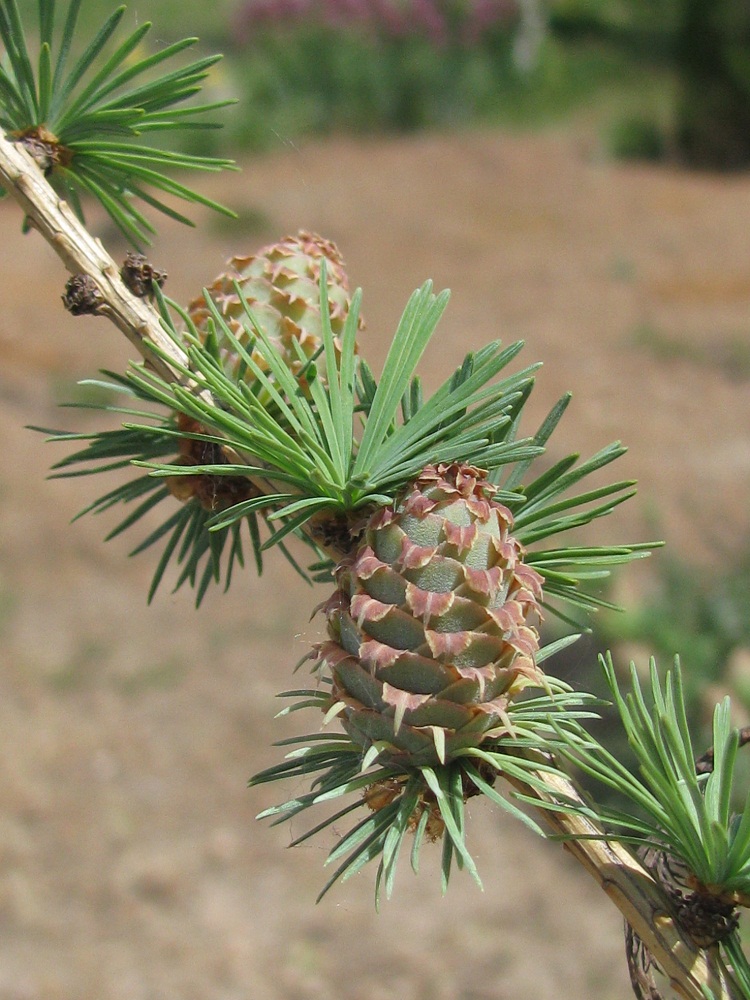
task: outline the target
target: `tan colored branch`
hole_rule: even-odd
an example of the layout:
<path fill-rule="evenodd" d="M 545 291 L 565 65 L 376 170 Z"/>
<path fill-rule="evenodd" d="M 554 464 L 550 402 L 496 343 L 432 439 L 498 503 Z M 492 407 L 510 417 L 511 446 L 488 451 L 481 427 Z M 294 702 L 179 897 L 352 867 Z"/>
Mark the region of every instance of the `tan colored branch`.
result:
<path fill-rule="evenodd" d="M 0 128 L 0 184 L 16 199 L 31 223 L 58 254 L 66 268 L 73 274 L 87 274 L 95 281 L 103 302 L 101 310 L 129 340 L 160 376 L 170 381 L 180 380 L 179 372 L 148 349 L 148 340 L 157 345 L 179 364 L 186 361 L 184 354 L 163 329 L 157 312 L 149 303 L 130 292 L 120 278 L 118 266 L 104 249 L 100 241 L 91 236 L 67 204 L 59 199 L 35 162 L 22 145 L 8 140 Z"/>
<path fill-rule="evenodd" d="M 95 282 L 102 297 L 101 313 L 113 322 L 161 377 L 171 382 L 184 380 L 177 366 L 186 364 L 185 355 L 163 329 L 157 311 L 147 302 L 133 295 L 121 281 L 118 267 L 99 242 L 91 236 L 66 203 L 60 201 L 39 168 L 23 147 L 8 140 L 0 129 L 0 183 L 13 195 L 32 224 L 55 250 L 70 273 L 89 275 Z M 719 1000 L 739 1000 L 740 994 L 714 956 L 698 948 L 679 928 L 669 910 L 668 899 L 651 876 L 623 847 L 600 840 L 567 840 L 566 847 L 602 887 L 641 938 L 678 993 L 687 1000 L 706 1000 L 701 987 L 708 986 Z M 602 833 L 582 817 L 542 809 L 543 815 L 558 834 L 575 837 Z M 550 792 L 544 795 L 524 785 L 523 792 L 541 801 L 557 801 L 560 795 L 577 796 L 575 788 L 540 772 L 538 777 L 546 783 Z M 152 352 L 148 342 L 158 345 L 175 363 L 175 368 Z M 266 492 L 273 488 L 272 483 L 253 480 Z"/>
<path fill-rule="evenodd" d="M 188 364 L 186 355 L 164 329 L 159 314 L 149 302 L 133 294 L 122 281 L 118 266 L 105 250 L 100 241 L 91 235 L 66 202 L 60 200 L 36 162 L 21 144 L 8 139 L 0 128 L 0 183 L 17 201 L 31 224 L 55 250 L 65 266 L 73 274 L 81 274 L 92 278 L 99 292 L 101 304 L 96 312 L 111 321 L 127 338 L 153 371 L 167 382 L 189 385 L 179 368 Z M 269 480 L 248 476 L 259 490 L 268 493 L 281 491 Z M 210 393 L 195 386 L 196 395 L 210 403 L 212 399 Z M 151 348 L 152 344 L 174 361 L 174 367 Z"/>
<path fill-rule="evenodd" d="M 676 992 L 687 1000 L 706 1000 L 702 988 L 708 987 L 718 1000 L 740 1000 L 742 993 L 720 960 L 717 949 L 701 950 L 677 924 L 665 893 L 652 876 L 621 844 L 604 840 L 602 829 L 583 816 L 548 810 L 541 804 L 541 812 L 554 833 L 567 838 L 564 843 L 567 850 L 597 881 L 647 947 L 653 958 Z M 536 776 L 550 791 L 543 793 L 526 785 L 517 786 L 524 794 L 542 803 L 570 799 L 582 801 L 574 785 L 546 772 L 537 772 Z"/>

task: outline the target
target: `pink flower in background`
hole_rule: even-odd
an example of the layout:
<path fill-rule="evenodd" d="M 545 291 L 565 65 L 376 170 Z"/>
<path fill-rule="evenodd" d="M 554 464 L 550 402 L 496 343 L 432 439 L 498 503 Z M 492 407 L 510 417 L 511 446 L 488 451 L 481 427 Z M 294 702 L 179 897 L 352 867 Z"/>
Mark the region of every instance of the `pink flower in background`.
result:
<path fill-rule="evenodd" d="M 251 42 L 254 31 L 271 26 L 281 27 L 321 21 L 336 31 L 356 27 L 368 27 L 384 38 L 398 39 L 410 36 L 424 38 L 437 48 L 443 48 L 457 30 L 463 44 L 477 44 L 488 31 L 498 26 L 511 26 L 517 14 L 517 0 L 390 0 L 259 0 L 248 0 L 239 10 L 235 19 L 235 35 L 241 43 Z"/>
<path fill-rule="evenodd" d="M 475 0 L 468 7 L 467 16 L 464 26 L 463 37 L 466 44 L 477 44 L 492 28 L 501 27 L 508 29 L 512 26 L 518 15 L 518 7 L 517 0 Z"/>
<path fill-rule="evenodd" d="M 437 47 L 442 47 L 448 42 L 448 31 L 445 17 L 435 0 L 412 0 L 410 7 L 411 20 L 415 29 L 414 33 L 424 36 Z"/>
<path fill-rule="evenodd" d="M 326 0 L 322 5 L 323 20 L 331 27 L 343 29 L 355 27 L 369 26 L 373 19 L 372 4 L 365 0 Z"/>
<path fill-rule="evenodd" d="M 406 36 L 409 32 L 408 4 L 397 4 L 390 0 L 369 0 L 368 5 L 372 11 L 373 21 L 380 33 L 386 37 L 397 39 Z"/>
<path fill-rule="evenodd" d="M 240 8 L 235 18 L 235 31 L 239 41 L 244 42 L 251 41 L 253 32 L 257 29 L 271 25 L 281 26 L 301 21 L 310 14 L 313 4 L 310 0 L 251 0 Z"/>

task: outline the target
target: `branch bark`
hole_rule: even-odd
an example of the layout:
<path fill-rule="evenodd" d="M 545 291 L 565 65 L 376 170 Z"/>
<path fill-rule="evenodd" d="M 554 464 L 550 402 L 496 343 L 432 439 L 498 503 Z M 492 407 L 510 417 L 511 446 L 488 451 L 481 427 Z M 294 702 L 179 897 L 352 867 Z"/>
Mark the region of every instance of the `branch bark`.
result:
<path fill-rule="evenodd" d="M 120 330 L 160 376 L 170 381 L 183 381 L 180 373 L 148 348 L 149 341 L 159 346 L 177 365 L 186 363 L 186 357 L 163 329 L 158 313 L 147 301 L 134 295 L 121 280 L 118 266 L 105 250 L 100 241 L 91 236 L 67 203 L 59 199 L 34 160 L 20 143 L 9 140 L 0 128 L 0 183 L 16 200 L 33 225 L 58 254 L 66 268 L 73 274 L 86 274 L 95 281 L 103 301 L 101 312 Z"/>
<path fill-rule="evenodd" d="M 702 950 L 680 929 L 671 912 L 668 898 L 646 869 L 622 846 L 605 841 L 602 831 L 580 816 L 546 810 L 543 803 L 579 795 L 572 784 L 561 782 L 540 772 L 538 777 L 548 785 L 548 795 L 523 785 L 524 794 L 538 799 L 543 816 L 558 834 L 575 838 L 596 836 L 602 839 L 568 839 L 564 844 L 579 863 L 593 876 L 641 938 L 677 993 L 688 1000 L 705 1000 L 704 988 L 708 987 L 718 1000 L 740 1000 L 741 994 L 714 952 Z M 165 380 L 185 383 L 178 366 L 187 364 L 186 356 L 163 329 L 158 313 L 148 302 L 134 295 L 122 282 L 117 265 L 98 240 L 92 237 L 67 204 L 59 199 L 34 160 L 21 145 L 8 140 L 0 128 L 0 182 L 16 200 L 33 225 L 57 253 L 70 273 L 89 275 L 95 282 L 102 296 L 102 313 L 122 332 L 150 366 Z M 158 345 L 174 363 L 174 367 L 152 351 L 150 343 Z M 266 492 L 273 487 L 269 481 L 252 480 Z"/>
<path fill-rule="evenodd" d="M 540 812 L 555 834 L 565 837 L 564 846 L 599 884 L 646 946 L 673 989 L 687 1000 L 706 1000 L 706 987 L 717 1000 L 742 1000 L 743 994 L 721 960 L 716 948 L 702 949 L 681 929 L 674 916 L 668 897 L 653 877 L 627 849 L 620 844 L 606 840 L 602 829 L 583 816 L 549 810 L 544 807 L 546 803 L 559 802 L 561 798 L 582 801 L 574 784 L 547 773 L 539 772 L 535 776 L 544 782 L 549 791 L 543 793 L 527 785 L 516 785 L 526 795 L 540 802 Z"/>
<path fill-rule="evenodd" d="M 52 247 L 70 273 L 86 275 L 93 280 L 101 296 L 101 304 L 97 312 L 111 321 L 127 338 L 151 369 L 166 381 L 191 386 L 179 367 L 188 367 L 188 358 L 164 328 L 157 310 L 148 301 L 133 294 L 121 279 L 119 267 L 106 251 L 100 241 L 91 235 L 66 202 L 59 199 L 37 163 L 21 144 L 8 139 L 0 127 L 0 183 L 17 201 L 31 224 Z M 247 477 L 259 490 L 266 493 L 283 491 L 283 487 L 261 477 Z M 195 395 L 212 404 L 211 393 L 194 385 Z M 174 364 L 160 356 L 150 345 L 156 345 Z"/>

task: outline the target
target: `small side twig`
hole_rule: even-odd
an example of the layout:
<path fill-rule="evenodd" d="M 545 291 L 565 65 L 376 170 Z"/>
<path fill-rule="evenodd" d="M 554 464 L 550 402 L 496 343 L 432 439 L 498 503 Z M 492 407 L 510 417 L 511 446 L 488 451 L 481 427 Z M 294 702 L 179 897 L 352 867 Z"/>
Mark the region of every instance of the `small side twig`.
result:
<path fill-rule="evenodd" d="M 118 266 L 105 250 L 100 241 L 91 236 L 67 204 L 59 199 L 36 162 L 21 143 L 10 141 L 0 128 L 0 182 L 18 202 L 26 216 L 55 251 L 72 275 L 86 275 L 96 286 L 101 297 L 100 314 L 107 316 L 135 347 L 139 353 L 160 376 L 170 381 L 183 381 L 177 366 L 186 364 L 186 357 L 162 327 L 158 313 L 148 302 L 133 294 L 121 280 Z M 174 368 L 150 349 L 149 343 L 155 344 L 175 362 Z"/>
<path fill-rule="evenodd" d="M 696 773 L 699 775 L 709 773 L 713 771 L 714 763 L 714 748 L 710 747 L 696 760 L 695 767 Z M 750 726 L 739 729 L 739 748 L 750 742 Z"/>
<path fill-rule="evenodd" d="M 657 987 L 652 970 L 660 968 L 648 947 L 626 919 L 625 926 L 625 939 L 626 957 L 632 986 L 638 1000 L 664 1000 Z M 681 916 L 680 904 L 698 894 L 685 891 L 685 872 L 677 871 L 673 860 L 660 851 L 649 849 L 639 853 L 644 866 L 650 871 L 676 904 L 678 918 L 684 925 L 685 919 Z M 719 914 L 709 914 L 708 927 L 716 926 L 721 937 L 737 928 L 737 920 L 733 905 L 719 905 Z M 712 773 L 714 765 L 714 748 L 710 747 L 694 762 L 697 775 Z M 750 743 L 750 725 L 739 730 L 739 747 Z"/>
<path fill-rule="evenodd" d="M 574 785 L 549 773 L 537 772 L 535 777 L 544 782 L 550 792 L 543 793 L 527 785 L 517 785 L 525 797 L 537 799 L 546 822 L 564 841 L 565 848 L 595 879 L 623 915 L 639 938 L 646 943 L 649 953 L 677 993 L 686 1000 L 705 1000 L 707 988 L 719 1000 L 741 1000 L 742 995 L 728 970 L 724 966 L 715 950 L 702 949 L 680 926 L 667 893 L 640 861 L 621 844 L 607 839 L 605 831 L 591 820 L 578 814 L 548 810 L 544 804 L 565 801 L 583 801 Z M 647 991 L 642 996 L 651 1000 Z"/>

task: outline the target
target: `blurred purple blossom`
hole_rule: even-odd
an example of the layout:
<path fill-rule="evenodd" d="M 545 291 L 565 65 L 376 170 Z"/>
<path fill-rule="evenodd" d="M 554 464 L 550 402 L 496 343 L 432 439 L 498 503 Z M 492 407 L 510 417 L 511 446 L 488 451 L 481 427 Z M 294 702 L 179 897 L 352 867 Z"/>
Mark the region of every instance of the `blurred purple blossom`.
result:
<path fill-rule="evenodd" d="M 412 26 L 412 32 L 423 36 L 438 48 L 444 46 L 448 40 L 448 27 L 444 13 L 440 8 L 446 6 L 437 0 L 411 0 L 409 13 Z"/>
<path fill-rule="evenodd" d="M 517 0 L 474 0 L 468 7 L 467 15 L 464 26 L 464 41 L 470 45 L 479 43 L 486 34 L 497 28 L 508 29 L 514 24 L 518 15 L 518 7 Z"/>
<path fill-rule="evenodd" d="M 234 34 L 240 44 L 251 42 L 254 32 L 270 27 L 279 28 L 318 23 L 339 30 L 357 29 L 366 30 L 384 38 L 393 40 L 408 37 L 422 37 L 437 48 L 443 48 L 450 40 L 466 45 L 477 45 L 494 29 L 511 27 L 517 16 L 517 0 L 245 0 L 235 16 Z"/>
<path fill-rule="evenodd" d="M 365 0 L 372 13 L 372 20 L 377 31 L 386 37 L 397 39 L 406 36 L 409 32 L 408 3 L 399 3 L 392 0 Z"/>

